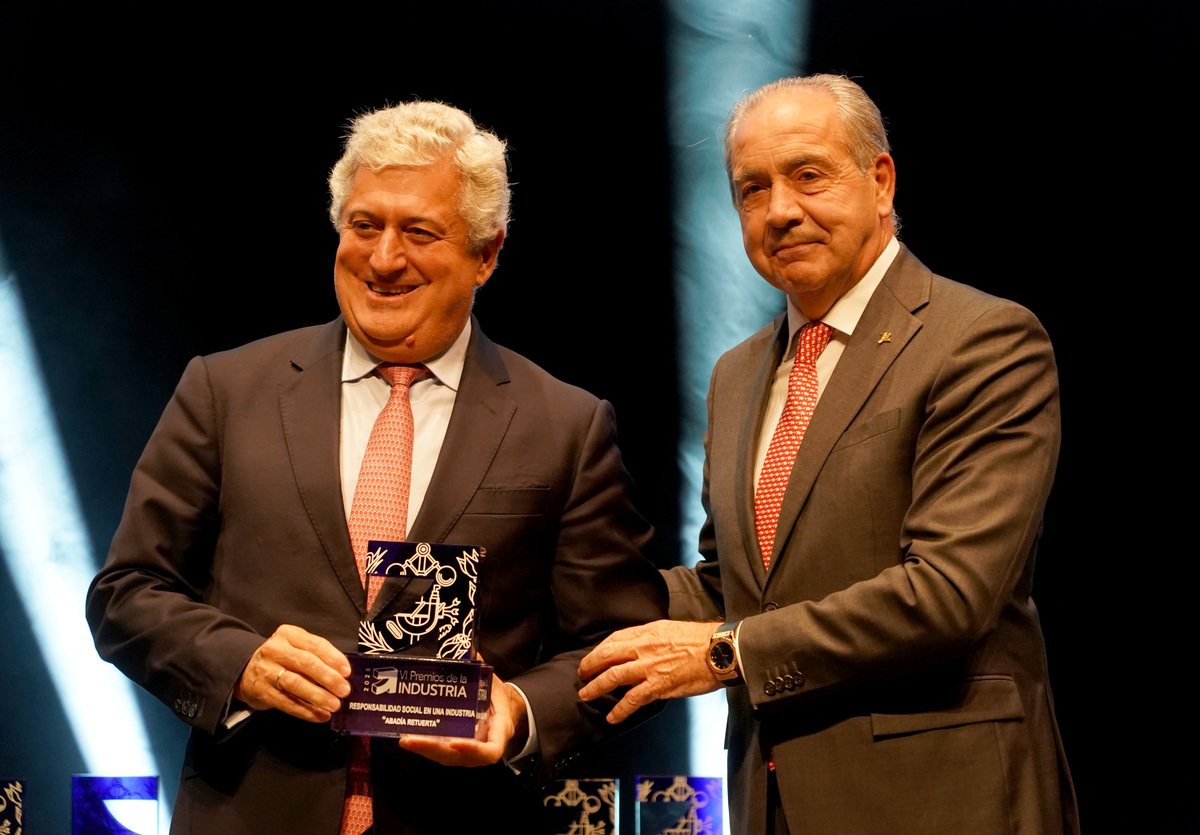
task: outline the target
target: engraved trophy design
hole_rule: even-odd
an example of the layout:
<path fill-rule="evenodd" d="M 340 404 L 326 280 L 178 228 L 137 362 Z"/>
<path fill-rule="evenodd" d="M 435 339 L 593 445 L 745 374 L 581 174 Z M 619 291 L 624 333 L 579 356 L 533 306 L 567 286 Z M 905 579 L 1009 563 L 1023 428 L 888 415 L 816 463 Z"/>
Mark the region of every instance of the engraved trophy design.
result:
<path fill-rule="evenodd" d="M 483 738 L 490 699 L 492 668 L 476 658 L 475 638 L 478 567 L 486 552 L 481 547 L 426 543 L 369 541 L 366 573 L 386 580 L 374 607 L 359 627 L 358 653 L 350 655 L 352 691 L 332 721 L 332 728 L 356 735 L 396 737 L 409 734 Z"/>

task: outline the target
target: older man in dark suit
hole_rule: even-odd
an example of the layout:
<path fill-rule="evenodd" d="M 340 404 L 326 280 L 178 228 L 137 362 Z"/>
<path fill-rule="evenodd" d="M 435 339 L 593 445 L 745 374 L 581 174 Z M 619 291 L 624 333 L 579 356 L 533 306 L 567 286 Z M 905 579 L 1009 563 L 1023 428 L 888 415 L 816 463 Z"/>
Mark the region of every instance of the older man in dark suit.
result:
<path fill-rule="evenodd" d="M 894 237 L 895 168 L 878 110 L 857 84 L 835 75 L 779 80 L 736 104 L 725 134 L 727 167 L 748 257 L 760 275 L 787 295 L 788 313 L 722 357 L 714 370 L 708 401 L 704 501 L 707 513 L 698 567 L 669 572 L 672 620 L 615 633 L 583 661 L 584 698 L 593 698 L 619 684 L 635 685 L 609 717 L 617 722 L 651 700 L 728 688 L 730 801 L 736 833 L 938 835 L 1077 831 L 1074 795 L 1056 727 L 1039 622 L 1030 593 L 1036 547 L 1059 448 L 1058 390 L 1053 354 L 1045 331 L 1027 310 L 932 274 Z"/>
<path fill-rule="evenodd" d="M 342 318 L 192 361 L 134 473 L 126 509 L 107 561 L 89 592 L 88 615 L 99 651 L 193 726 L 173 824 L 174 833 L 345 833 L 476 832 L 487 818 L 529 820 L 530 802 L 513 770 L 546 779 L 607 732 L 602 712 L 578 701 L 576 668 L 585 651 L 614 629 L 665 616 L 666 592 L 659 576 L 639 553 L 651 532 L 631 504 L 631 483 L 615 448 L 612 407 L 487 340 L 470 314 L 474 291 L 490 278 L 505 235 L 509 198 L 503 143 L 453 107 L 418 101 L 361 116 L 331 177 L 332 217 L 340 236 L 333 275 Z M 374 501 L 410 540 L 484 546 L 478 640 L 481 654 L 497 671 L 487 740 L 376 740 L 368 747 L 350 745 L 327 724 L 349 691 L 347 658 L 370 604 L 363 577 L 364 537 L 387 538 L 372 531 Z M 405 426 L 403 475 L 384 489 L 358 489 L 377 474 L 375 459 L 394 455 L 392 417 Z"/>

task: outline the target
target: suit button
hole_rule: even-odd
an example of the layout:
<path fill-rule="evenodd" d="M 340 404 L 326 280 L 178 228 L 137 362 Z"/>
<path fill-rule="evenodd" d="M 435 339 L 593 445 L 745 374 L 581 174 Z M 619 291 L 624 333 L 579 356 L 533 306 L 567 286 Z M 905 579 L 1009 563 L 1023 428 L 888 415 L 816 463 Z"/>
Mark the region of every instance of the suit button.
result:
<path fill-rule="evenodd" d="M 783 677 L 784 688 L 790 691 L 795 689 L 796 685 L 795 677 L 791 674 L 788 674 Z"/>
<path fill-rule="evenodd" d="M 764 691 L 767 696 L 771 696 L 775 695 L 777 691 L 775 686 L 772 681 L 768 680 L 764 685 Z"/>
<path fill-rule="evenodd" d="M 775 610 L 779 609 L 779 605 L 774 602 L 768 602 L 762 607 L 762 611 L 765 612 L 775 611 Z"/>
<path fill-rule="evenodd" d="M 794 674 L 794 678 L 796 686 L 804 686 L 805 678 L 801 672 L 797 672 Z"/>

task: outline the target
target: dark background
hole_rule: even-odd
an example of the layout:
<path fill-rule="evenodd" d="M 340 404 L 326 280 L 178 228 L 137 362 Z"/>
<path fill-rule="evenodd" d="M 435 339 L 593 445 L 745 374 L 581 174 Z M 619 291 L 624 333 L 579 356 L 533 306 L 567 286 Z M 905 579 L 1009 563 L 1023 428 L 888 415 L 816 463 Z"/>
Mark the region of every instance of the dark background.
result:
<path fill-rule="evenodd" d="M 212 16 L 183 7 L 168 25 L 159 14 L 75 18 L 33 8 L 0 17 L 0 250 L 16 275 L 94 547 L 102 557 L 117 523 L 132 467 L 188 358 L 337 315 L 330 274 L 336 238 L 326 216 L 326 173 L 339 154 L 342 126 L 357 111 L 415 97 L 444 99 L 509 140 L 515 216 L 499 269 L 477 302 L 488 335 L 616 404 L 626 460 L 640 486 L 643 509 L 661 531 L 655 560 L 675 563 L 678 476 L 665 73 L 665 13 L 660 2 L 630 0 L 592 4 L 466 2 L 434 9 L 400 6 L 359 17 L 341 10 L 319 20 L 246 11 Z M 949 0 L 819 0 L 813 7 L 804 70 L 846 72 L 860 81 L 885 113 L 897 162 L 904 241 L 935 271 L 1019 301 L 1041 317 L 1056 345 L 1063 397 L 1064 443 L 1036 583 L 1061 725 L 1087 831 L 1200 832 L 1200 813 L 1192 801 L 1195 697 L 1186 680 L 1194 637 L 1195 550 L 1180 534 L 1191 496 L 1185 467 L 1189 331 L 1176 311 L 1191 294 L 1194 98 L 1185 68 L 1196 40 L 1195 20 L 1182 2 L 1011 2 L 993 7 Z M 0 665 L 6 682 L 0 714 L 0 774 L 25 777 L 31 835 L 67 830 L 69 774 L 84 770 L 6 571 L 0 573 Z M 593 773 L 681 772 L 687 768 L 682 705 L 673 705 L 653 725 L 596 756 Z M 160 704 L 144 699 L 171 796 L 185 730 Z"/>

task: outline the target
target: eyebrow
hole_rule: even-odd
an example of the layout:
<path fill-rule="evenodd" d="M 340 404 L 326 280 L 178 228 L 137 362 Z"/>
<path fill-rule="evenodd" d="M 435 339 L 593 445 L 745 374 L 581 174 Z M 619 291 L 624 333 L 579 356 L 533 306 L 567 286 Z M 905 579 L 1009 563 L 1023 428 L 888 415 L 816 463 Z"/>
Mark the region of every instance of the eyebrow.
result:
<path fill-rule="evenodd" d="M 363 217 L 374 220 L 379 219 L 382 215 L 365 207 L 358 207 L 348 204 L 343 211 L 343 216 L 347 221 L 357 216 Z M 404 223 L 408 225 L 415 224 L 433 226 L 439 231 L 445 231 L 444 224 L 435 217 L 420 215 L 404 218 Z"/>
<path fill-rule="evenodd" d="M 782 170 L 789 172 L 802 167 L 813 165 L 824 167 L 832 167 L 832 162 L 830 157 L 824 154 L 812 152 L 802 154 L 786 159 L 781 167 Z M 764 178 L 766 174 L 765 170 L 758 168 L 751 168 L 735 173 L 733 181 L 735 185 L 739 186 L 755 180 Z"/>
<path fill-rule="evenodd" d="M 427 225 L 434 226 L 440 229 L 443 228 L 443 222 L 431 216 L 414 216 L 407 219 L 407 222 L 411 224 Z"/>

